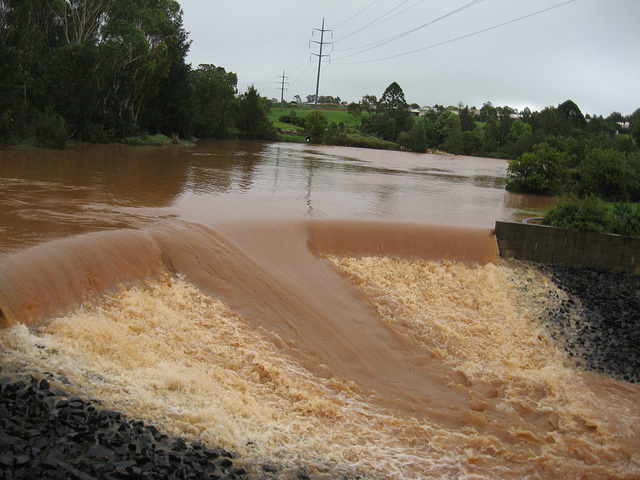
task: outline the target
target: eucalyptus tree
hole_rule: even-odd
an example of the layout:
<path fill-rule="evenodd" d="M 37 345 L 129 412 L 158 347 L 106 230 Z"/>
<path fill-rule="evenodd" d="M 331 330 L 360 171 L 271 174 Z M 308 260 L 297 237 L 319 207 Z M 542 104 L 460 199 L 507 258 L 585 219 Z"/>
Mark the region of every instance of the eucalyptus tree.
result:
<path fill-rule="evenodd" d="M 104 103 L 103 107 L 112 121 L 116 119 L 125 122 L 117 127 L 126 129 L 134 129 L 139 126 L 140 111 L 146 98 L 157 93 L 161 80 L 169 74 L 172 60 L 169 45 L 182 37 L 182 12 L 178 3 L 173 0 L 113 0 L 102 30 L 103 36 L 99 44 L 104 80 L 101 86 L 101 95 Z"/>
<path fill-rule="evenodd" d="M 52 51 L 59 46 L 61 33 L 60 26 L 55 20 L 55 15 L 49 7 L 48 3 L 40 0 L 0 0 L 0 57 L 3 61 L 0 73 L 3 87 L 0 108 L 4 109 L 9 108 L 24 107 L 35 102 L 40 109 L 46 100 L 46 91 L 41 80 L 46 72 L 49 57 Z"/>
<path fill-rule="evenodd" d="M 176 0 L 0 0 L 0 76 L 0 119 L 9 115 L 19 123 L 29 124 L 36 112 L 48 112 L 45 117 L 60 123 L 54 116 L 62 116 L 75 136 L 91 139 L 98 130 L 109 131 L 118 136 L 133 133 L 146 126 L 140 123 L 142 110 L 149 99 L 155 104 L 166 101 L 172 85 L 188 85 L 189 70 L 184 61 L 188 48 L 187 35 L 182 26 L 182 12 Z M 173 74 L 172 82 L 162 82 Z"/>
<path fill-rule="evenodd" d="M 235 123 L 237 115 L 237 102 L 235 96 L 237 92 L 237 74 L 227 71 L 222 67 L 206 64 L 193 71 L 192 76 L 194 111 L 194 135 L 203 138 L 226 138 L 230 136 L 235 128 Z"/>
<path fill-rule="evenodd" d="M 95 43 L 101 37 L 101 29 L 105 24 L 115 0 L 47 0 L 52 11 L 54 11 L 61 25 L 62 32 L 67 44 Z"/>
<path fill-rule="evenodd" d="M 277 136 L 275 129 L 269 119 L 267 113 L 267 109 L 264 104 L 264 100 L 259 96 L 257 91 L 252 84 L 244 94 L 239 97 L 239 109 L 237 120 L 237 126 L 243 137 L 249 139 L 276 140 Z"/>

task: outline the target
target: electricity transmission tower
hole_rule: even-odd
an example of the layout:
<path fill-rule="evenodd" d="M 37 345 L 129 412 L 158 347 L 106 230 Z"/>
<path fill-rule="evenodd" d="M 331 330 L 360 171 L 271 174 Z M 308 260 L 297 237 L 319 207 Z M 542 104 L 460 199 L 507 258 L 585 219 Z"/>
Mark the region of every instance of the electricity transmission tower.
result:
<path fill-rule="evenodd" d="M 319 44 L 319 54 L 311 54 L 318 57 L 318 66 L 316 88 L 315 99 L 315 103 L 314 108 L 317 109 L 319 89 L 320 74 L 321 70 L 321 65 L 322 57 L 327 57 L 330 55 L 323 55 L 323 46 L 326 44 L 331 44 L 331 42 L 324 42 L 324 33 L 333 30 L 325 30 L 324 26 L 325 24 L 325 20 L 323 17 L 322 25 L 321 29 L 314 28 L 313 31 L 320 31 L 321 34 L 320 41 L 310 41 L 313 43 Z"/>
<path fill-rule="evenodd" d="M 284 98 L 285 83 L 289 83 L 285 81 L 289 78 L 286 75 L 285 77 L 285 72 L 283 69 L 283 73 L 281 79 L 282 79 L 281 88 L 281 112 L 283 112 Z"/>

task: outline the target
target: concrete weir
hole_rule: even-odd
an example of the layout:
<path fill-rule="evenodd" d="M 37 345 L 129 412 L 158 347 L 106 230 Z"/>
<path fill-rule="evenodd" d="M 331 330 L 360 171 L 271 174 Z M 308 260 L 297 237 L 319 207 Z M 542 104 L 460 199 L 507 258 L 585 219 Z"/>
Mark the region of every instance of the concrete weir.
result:
<path fill-rule="evenodd" d="M 496 222 L 495 230 L 500 256 L 504 257 L 556 265 L 594 268 L 640 275 L 640 239 L 618 235 L 578 231 L 529 223 Z"/>

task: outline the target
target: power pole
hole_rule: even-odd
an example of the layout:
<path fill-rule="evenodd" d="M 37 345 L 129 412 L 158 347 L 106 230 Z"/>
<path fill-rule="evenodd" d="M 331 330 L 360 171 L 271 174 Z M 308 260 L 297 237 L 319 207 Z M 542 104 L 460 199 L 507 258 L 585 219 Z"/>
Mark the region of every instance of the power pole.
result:
<path fill-rule="evenodd" d="M 289 78 L 285 76 L 285 71 L 283 70 L 282 78 L 281 91 L 281 112 L 283 112 L 284 99 L 285 81 L 285 80 Z"/>
<path fill-rule="evenodd" d="M 327 31 L 327 32 L 332 30 L 325 30 L 324 27 L 325 23 L 325 19 L 323 17 L 322 25 L 322 29 L 312 29 L 315 31 L 320 31 L 321 35 L 320 41 L 313 41 L 311 42 L 319 44 L 319 54 L 311 54 L 318 57 L 318 67 L 316 88 L 315 99 L 315 104 L 314 108 L 317 109 L 319 90 L 319 86 L 321 67 L 321 61 L 323 56 L 326 57 L 330 55 L 323 55 L 322 53 L 324 44 L 329 44 L 332 42 L 324 42 L 324 32 Z"/>

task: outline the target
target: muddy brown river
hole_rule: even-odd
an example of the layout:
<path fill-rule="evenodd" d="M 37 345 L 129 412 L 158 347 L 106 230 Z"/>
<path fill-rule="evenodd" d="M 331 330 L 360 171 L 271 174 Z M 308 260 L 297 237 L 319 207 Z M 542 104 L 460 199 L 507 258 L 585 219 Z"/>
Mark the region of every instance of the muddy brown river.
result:
<path fill-rule="evenodd" d="M 63 374 L 76 393 L 99 399 L 106 405 L 180 435 L 239 452 L 245 458 L 287 465 L 306 465 L 312 479 L 326 473 L 389 479 L 640 478 L 640 387 L 579 370 L 540 324 L 539 317 L 565 295 L 535 268 L 498 259 L 492 232 L 495 220 L 519 220 L 548 205 L 550 199 L 505 193 L 506 160 L 276 143 L 209 141 L 186 147 L 79 146 L 64 152 L 18 148 L 0 149 L 0 307 L 1 315 L 0 356 L 4 366 Z"/>

